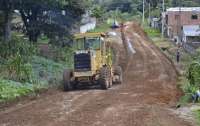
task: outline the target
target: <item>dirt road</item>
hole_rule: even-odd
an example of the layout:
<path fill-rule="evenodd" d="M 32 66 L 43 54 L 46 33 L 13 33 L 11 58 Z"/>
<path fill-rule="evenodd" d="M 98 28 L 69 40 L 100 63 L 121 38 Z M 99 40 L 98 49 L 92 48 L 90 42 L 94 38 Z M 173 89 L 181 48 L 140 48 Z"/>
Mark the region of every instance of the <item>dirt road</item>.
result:
<path fill-rule="evenodd" d="M 121 63 L 127 63 L 124 81 L 123 85 L 117 85 L 107 91 L 99 90 L 101 89 L 85 90 L 81 90 L 70 92 L 55 91 L 48 95 L 32 101 L 26 104 L 19 104 L 0 112 L 0 126 L 191 126 L 191 124 L 173 113 L 173 106 L 175 106 L 180 93 L 177 88 L 176 84 L 177 78 L 176 72 L 172 65 L 152 43 L 147 41 L 147 40 L 141 29 L 136 24 L 129 23 L 126 29 L 126 35 L 130 40 L 132 47 L 136 49 L 136 54 L 130 55 L 126 61 Z"/>

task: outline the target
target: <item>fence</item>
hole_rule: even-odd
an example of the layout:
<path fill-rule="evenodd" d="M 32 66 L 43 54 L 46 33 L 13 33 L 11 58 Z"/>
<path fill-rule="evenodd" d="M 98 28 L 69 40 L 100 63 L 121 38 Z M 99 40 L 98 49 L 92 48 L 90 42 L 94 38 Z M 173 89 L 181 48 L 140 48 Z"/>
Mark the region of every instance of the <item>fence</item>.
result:
<path fill-rule="evenodd" d="M 195 53 L 196 55 L 196 52 L 195 48 L 186 43 L 183 43 L 183 46 L 185 50 L 189 53 L 194 55 Z"/>

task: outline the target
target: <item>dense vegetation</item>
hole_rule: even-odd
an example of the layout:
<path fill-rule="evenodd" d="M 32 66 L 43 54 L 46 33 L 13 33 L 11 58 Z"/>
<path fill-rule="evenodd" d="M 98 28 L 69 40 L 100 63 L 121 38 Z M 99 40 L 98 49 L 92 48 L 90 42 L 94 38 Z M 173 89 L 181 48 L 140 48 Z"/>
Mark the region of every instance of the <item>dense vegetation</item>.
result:
<path fill-rule="evenodd" d="M 28 36 L 30 41 L 35 42 L 37 42 L 38 36 L 42 33 L 48 36 L 48 37 L 52 37 L 59 36 L 59 38 L 62 38 L 66 33 L 70 32 L 80 18 L 81 16 L 84 12 L 85 4 L 83 4 L 87 2 L 83 2 L 80 0 L 56 0 L 58 1 L 50 0 L 1 0 L 0 2 L 0 6 L 2 13 L 3 11 L 4 24 L 4 28 L 3 26 L 4 31 L 3 34 L 4 40 L 10 40 L 11 38 L 11 23 L 13 12 L 14 10 L 18 10 L 18 13 L 20 13 L 22 19 Z"/>
<path fill-rule="evenodd" d="M 71 55 L 73 49 L 70 44 L 70 38 L 72 31 L 77 29 L 80 23 L 81 15 L 85 13 L 85 8 L 89 5 L 87 0 L 83 2 L 80 0 L 60 0 L 56 1 L 52 0 L 1 0 L 0 3 L 0 102 L 3 102 L 16 99 L 18 97 L 36 93 L 39 90 L 53 86 L 58 87 L 61 83 L 63 70 L 71 66 L 72 62 Z M 44 55 L 43 52 L 44 51 L 47 55 Z"/>

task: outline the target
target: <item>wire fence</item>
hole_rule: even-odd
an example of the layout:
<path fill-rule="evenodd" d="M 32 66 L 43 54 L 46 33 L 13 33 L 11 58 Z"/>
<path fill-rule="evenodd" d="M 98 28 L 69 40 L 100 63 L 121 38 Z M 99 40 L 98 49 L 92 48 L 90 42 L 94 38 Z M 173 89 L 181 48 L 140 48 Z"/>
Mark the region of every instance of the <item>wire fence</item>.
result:
<path fill-rule="evenodd" d="M 184 49 L 189 53 L 193 55 L 196 54 L 196 49 L 190 45 L 186 43 L 184 43 L 183 46 Z"/>

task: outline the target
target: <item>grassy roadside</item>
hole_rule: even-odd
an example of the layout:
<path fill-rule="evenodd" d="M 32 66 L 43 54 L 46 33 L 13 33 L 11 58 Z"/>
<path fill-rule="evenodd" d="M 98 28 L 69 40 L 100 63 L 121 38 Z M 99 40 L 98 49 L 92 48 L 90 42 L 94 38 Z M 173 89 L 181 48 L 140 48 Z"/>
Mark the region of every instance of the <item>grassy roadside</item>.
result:
<path fill-rule="evenodd" d="M 179 73 L 178 87 L 183 91 L 184 95 L 179 99 L 179 103 L 177 104 L 186 105 L 191 102 L 191 99 L 192 95 L 197 89 L 196 85 L 191 84 L 190 81 L 189 79 L 188 81 L 188 70 L 190 66 L 193 61 L 193 56 L 192 56 L 186 52 L 183 48 L 179 49 L 181 55 L 180 56 L 180 61 L 178 64 L 176 60 L 176 55 L 178 48 L 175 44 L 167 39 L 157 38 L 158 37 L 155 37 L 151 38 L 155 44 L 155 45 L 159 47 L 164 54 L 171 59 L 171 60 L 174 64 L 176 68 Z"/>
<path fill-rule="evenodd" d="M 62 83 L 62 78 L 63 70 L 70 67 L 72 63 L 71 56 L 72 50 L 68 48 L 64 49 L 57 48 L 53 50 L 49 50 L 46 52 L 50 55 L 55 54 L 51 57 L 45 58 L 39 50 L 42 49 L 36 45 L 31 45 L 28 41 L 22 37 L 24 36 L 18 36 L 16 35 L 12 37 L 12 40 L 6 43 L 0 44 L 0 105 L 6 103 L 13 101 L 22 97 L 31 95 L 32 96 L 37 95 L 38 93 L 51 87 L 59 87 Z M 9 46 L 14 45 L 16 46 Z"/>
<path fill-rule="evenodd" d="M 195 116 L 197 121 L 197 125 L 200 126 L 200 110 L 196 110 L 195 112 L 194 110 L 194 114 Z"/>
<path fill-rule="evenodd" d="M 0 103 L 3 103 L 12 101 L 23 96 L 27 96 L 31 94 L 32 95 L 36 95 L 38 91 L 45 90 L 51 87 L 59 87 L 62 81 L 62 75 L 63 71 L 66 67 L 64 64 L 58 63 L 52 60 L 44 58 L 45 57 L 35 56 L 34 56 L 31 64 L 32 66 L 32 70 L 33 74 L 32 78 L 32 82 L 19 82 L 14 80 L 10 80 L 5 78 L 1 78 L 0 81 Z"/>
<path fill-rule="evenodd" d="M 101 24 L 98 24 L 96 28 L 88 32 L 104 32 L 109 30 L 107 29 L 109 29 L 111 25 L 105 22 Z"/>
<path fill-rule="evenodd" d="M 179 78 L 178 85 L 180 89 L 184 92 L 184 94 L 179 100 L 178 104 L 185 105 L 187 105 L 191 103 L 191 97 L 195 90 L 196 90 L 196 86 L 190 83 L 190 79 L 189 81 L 187 77 L 188 71 L 188 70 L 191 64 L 194 60 L 194 57 L 186 52 L 182 47 L 180 50 L 181 54 L 180 61 L 181 62 L 177 63 L 176 58 L 176 53 L 178 48 L 175 43 L 165 38 L 162 38 L 160 32 L 157 30 L 145 27 L 144 29 L 145 31 L 148 35 L 151 40 L 153 40 L 154 44 L 161 49 L 162 52 L 173 61 L 174 64 L 180 75 Z M 193 111 L 192 108 L 188 108 L 194 115 L 196 121 L 199 126 L 200 124 L 200 110 L 197 110 Z"/>

